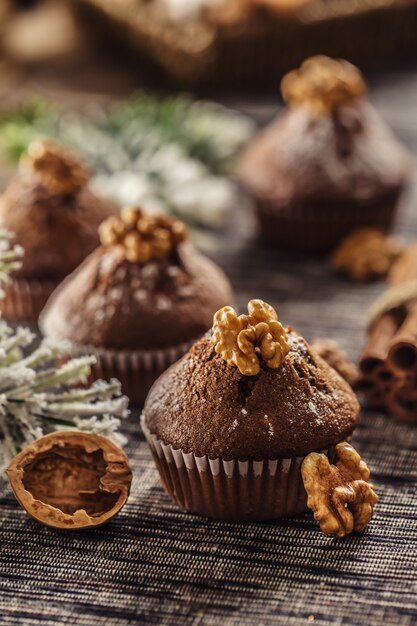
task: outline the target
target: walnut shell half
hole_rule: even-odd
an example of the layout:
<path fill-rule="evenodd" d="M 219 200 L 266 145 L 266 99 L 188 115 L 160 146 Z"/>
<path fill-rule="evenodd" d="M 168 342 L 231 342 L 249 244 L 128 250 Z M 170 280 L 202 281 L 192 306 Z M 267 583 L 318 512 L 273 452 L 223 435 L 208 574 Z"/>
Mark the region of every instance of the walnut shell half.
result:
<path fill-rule="evenodd" d="M 30 516 L 47 526 L 68 530 L 74 530 L 99 526 L 109 521 L 119 512 L 128 499 L 132 477 L 132 473 L 127 457 L 119 447 L 104 437 L 76 431 L 52 432 L 29 445 L 12 460 L 7 471 L 11 486 L 18 501 Z"/>

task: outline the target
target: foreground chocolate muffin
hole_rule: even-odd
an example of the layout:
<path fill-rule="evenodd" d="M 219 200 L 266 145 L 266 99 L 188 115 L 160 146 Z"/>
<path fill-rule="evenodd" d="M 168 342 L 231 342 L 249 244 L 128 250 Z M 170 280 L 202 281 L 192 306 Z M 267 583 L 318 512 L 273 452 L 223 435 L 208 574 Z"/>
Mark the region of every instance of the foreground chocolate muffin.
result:
<path fill-rule="evenodd" d="M 191 344 L 209 329 L 214 312 L 232 298 L 231 287 L 223 272 L 213 263 L 197 252 L 188 240 L 185 227 L 181 222 L 162 215 L 148 215 L 136 208 L 123 209 L 120 217 L 111 217 L 100 226 L 101 245 L 53 293 L 40 318 L 40 327 L 45 336 L 71 341 L 75 351 L 83 351 L 87 347 L 99 359 L 93 371 L 98 378 L 117 377 L 122 383 L 123 389 L 133 402 L 142 404 L 152 383 L 170 364 L 181 357 Z"/>
<path fill-rule="evenodd" d="M 73 271 L 98 244 L 97 229 L 100 223 L 116 210 L 114 205 L 95 195 L 88 189 L 89 171 L 77 155 L 50 141 L 40 140 L 31 144 L 20 161 L 20 172 L 9 184 L 0 199 L 0 218 L 4 227 L 14 235 L 14 243 L 21 245 L 25 252 L 20 268 L 13 273 L 12 281 L 5 286 L 5 298 L 0 301 L 0 308 L 4 317 L 14 320 L 36 320 L 48 297 L 63 278 Z"/>
<path fill-rule="evenodd" d="M 230 306 L 216 312 L 212 331 L 193 346 L 183 358 L 168 369 L 153 386 L 146 401 L 142 418 L 142 425 L 166 491 L 175 502 L 185 509 L 209 517 L 239 520 L 262 520 L 294 515 L 306 510 L 307 498 L 300 471 L 303 459 L 312 452 L 323 453 L 331 459 L 337 444 L 350 437 L 358 420 L 359 407 L 356 397 L 348 384 L 314 352 L 304 339 L 291 329 L 285 330 L 278 321 L 274 309 L 260 300 L 251 300 L 248 306 L 249 314 L 238 316 Z"/>
<path fill-rule="evenodd" d="M 366 85 L 359 70 L 345 61 L 316 56 L 305 61 L 298 70 L 294 70 L 284 77 L 280 88 L 287 107 L 281 115 L 254 138 L 243 155 L 240 170 L 242 183 L 254 200 L 261 233 L 265 240 L 278 247 L 323 253 L 333 248 L 353 230 L 366 226 L 374 226 L 386 232 L 392 226 L 401 194 L 409 177 L 410 157 L 366 99 Z"/>

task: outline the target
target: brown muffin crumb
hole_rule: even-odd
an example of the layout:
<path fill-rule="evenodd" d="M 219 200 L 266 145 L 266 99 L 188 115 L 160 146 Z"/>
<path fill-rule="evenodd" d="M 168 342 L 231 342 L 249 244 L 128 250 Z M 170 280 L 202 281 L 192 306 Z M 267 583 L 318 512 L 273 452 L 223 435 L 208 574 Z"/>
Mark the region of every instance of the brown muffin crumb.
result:
<path fill-rule="evenodd" d="M 270 369 L 264 365 L 256 376 L 243 376 L 236 367 L 231 367 L 216 352 L 210 336 L 198 341 L 183 358 L 168 369 L 152 387 L 145 405 L 144 414 L 148 429 L 165 443 L 200 456 L 207 454 L 210 458 L 237 459 L 257 459 L 302 456 L 314 450 L 324 450 L 349 437 L 355 427 L 359 411 L 359 406 L 355 395 L 348 384 L 313 351 L 297 333 L 291 331 L 287 334 L 290 350 L 279 369 Z"/>
<path fill-rule="evenodd" d="M 221 270 L 208 259 L 198 253 L 188 240 L 179 245 L 174 254 L 162 259 L 153 259 L 145 263 L 133 263 L 127 260 L 119 246 L 107 248 L 99 247 L 61 284 L 52 296 L 42 315 L 42 327 L 47 336 L 70 340 L 75 344 L 95 346 L 113 350 L 146 350 L 163 349 L 195 340 L 210 328 L 215 310 L 234 299 L 229 282 Z"/>

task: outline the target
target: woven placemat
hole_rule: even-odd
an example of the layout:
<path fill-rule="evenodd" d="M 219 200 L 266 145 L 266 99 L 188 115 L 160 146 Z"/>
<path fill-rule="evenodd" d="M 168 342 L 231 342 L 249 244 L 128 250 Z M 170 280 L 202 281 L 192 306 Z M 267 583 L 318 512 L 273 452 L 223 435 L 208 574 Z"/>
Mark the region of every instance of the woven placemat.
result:
<path fill-rule="evenodd" d="M 375 517 L 363 535 L 340 540 L 323 535 L 309 513 L 290 520 L 261 524 L 232 524 L 203 519 L 179 511 L 163 493 L 151 457 L 140 430 L 138 415 L 134 414 L 127 425 L 130 443 L 127 451 L 133 463 L 134 479 L 131 497 L 120 515 L 106 527 L 83 533 L 64 533 L 45 528 L 28 518 L 3 484 L 0 494 L 0 624 L 25 626 L 66 624 L 81 626 L 94 626 L 138 624 L 208 626 L 318 625 L 407 626 L 417 624 L 417 428 L 400 425 L 377 413 L 364 413 L 353 442 L 369 464 L 379 499 Z M 356 358 L 362 345 L 366 310 L 383 288 L 383 284 L 354 285 L 334 276 L 324 263 L 317 260 L 304 260 L 261 249 L 256 243 L 244 242 L 252 227 L 236 215 L 239 236 L 220 241 L 213 255 L 230 275 L 242 308 L 251 297 L 262 297 L 276 307 L 284 323 L 290 322 L 311 341 L 324 336 L 336 339 Z M 409 120 L 406 139 L 411 147 L 417 148 L 417 124 L 414 113 L 417 78 L 410 78 L 402 86 L 405 97 L 401 100 L 401 79 L 376 92 L 388 115 L 395 109 L 400 131 L 404 120 Z M 410 202 L 398 228 L 410 238 L 417 237 L 415 202 Z"/>

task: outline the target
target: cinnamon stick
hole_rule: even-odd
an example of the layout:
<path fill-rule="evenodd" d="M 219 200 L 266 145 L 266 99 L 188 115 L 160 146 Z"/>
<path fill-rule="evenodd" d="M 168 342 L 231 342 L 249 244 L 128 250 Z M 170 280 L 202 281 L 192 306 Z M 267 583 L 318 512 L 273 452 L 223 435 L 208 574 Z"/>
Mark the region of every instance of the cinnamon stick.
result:
<path fill-rule="evenodd" d="M 388 279 L 388 291 L 376 307 L 381 306 L 380 316 L 374 321 L 369 333 L 367 343 L 360 359 L 361 378 L 358 387 L 368 405 L 374 407 L 379 404 L 385 407 L 395 419 L 409 423 L 417 423 L 417 299 L 412 299 L 417 292 L 417 245 L 412 245 L 393 266 Z M 392 307 L 390 311 L 382 312 L 387 304 Z"/>
<path fill-rule="evenodd" d="M 392 341 L 400 326 L 400 320 L 398 315 L 394 313 L 386 313 L 379 318 L 373 326 L 369 334 L 366 346 L 360 358 L 359 364 L 362 374 L 366 376 L 372 376 L 376 369 L 384 364 L 386 357 L 387 359 L 389 349 L 392 345 Z"/>
<path fill-rule="evenodd" d="M 363 378 L 357 383 L 356 390 L 363 398 L 368 408 L 379 409 L 384 408 L 384 397 L 376 381 L 372 379 L 367 378 Z"/>
<path fill-rule="evenodd" d="M 361 377 L 355 386 L 356 391 L 362 396 L 365 401 L 367 406 L 371 408 L 383 408 L 385 404 L 385 396 L 394 376 L 386 367 L 383 362 L 371 371 L 373 372 L 368 375 L 362 375 Z"/>
<path fill-rule="evenodd" d="M 390 345 L 387 357 L 387 364 L 392 370 L 401 373 L 407 373 L 417 370 L 417 301 L 407 306 L 407 312 L 405 320 L 393 338 Z"/>
<path fill-rule="evenodd" d="M 405 320 L 394 337 L 389 348 L 387 359 L 387 364 L 394 371 L 403 374 L 410 373 L 417 370 L 417 302 L 415 301 L 405 305 Z M 389 287 L 397 287 L 417 280 L 417 243 L 406 250 L 406 251 L 394 265 L 389 275 Z"/>
<path fill-rule="evenodd" d="M 396 378 L 391 384 L 385 398 L 386 407 L 389 413 L 398 421 L 410 424 L 417 424 L 417 380 L 414 378 Z"/>

